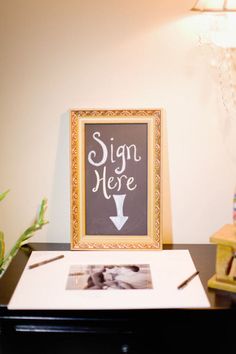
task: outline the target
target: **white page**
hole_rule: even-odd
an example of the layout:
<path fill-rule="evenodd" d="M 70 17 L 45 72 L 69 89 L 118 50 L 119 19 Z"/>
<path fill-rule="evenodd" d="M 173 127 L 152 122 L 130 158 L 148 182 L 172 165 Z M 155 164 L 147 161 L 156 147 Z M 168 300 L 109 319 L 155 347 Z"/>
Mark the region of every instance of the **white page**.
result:
<path fill-rule="evenodd" d="M 33 251 L 30 257 L 8 306 L 9 309 L 134 309 L 157 308 L 204 308 L 210 306 L 209 302 L 198 275 L 183 289 L 178 289 L 177 286 L 196 271 L 193 261 L 188 250 L 164 250 L 162 251 L 134 251 L 130 252 L 114 251 Z M 109 291 L 107 290 L 82 290 L 78 289 L 72 290 L 67 289 L 68 276 L 71 271 L 71 266 L 100 265 L 149 265 L 150 269 L 152 284 L 152 289 L 121 289 Z M 64 258 L 40 266 L 29 270 L 29 265 L 38 262 L 58 256 L 64 254 Z"/>

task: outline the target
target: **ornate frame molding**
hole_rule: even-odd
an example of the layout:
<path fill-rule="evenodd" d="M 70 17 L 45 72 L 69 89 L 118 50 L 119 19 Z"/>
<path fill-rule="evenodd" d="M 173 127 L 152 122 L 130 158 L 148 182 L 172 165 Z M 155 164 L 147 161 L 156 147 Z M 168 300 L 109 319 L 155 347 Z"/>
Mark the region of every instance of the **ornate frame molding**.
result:
<path fill-rule="evenodd" d="M 152 250 L 158 250 L 162 248 L 161 225 L 161 137 L 162 115 L 161 109 L 150 110 L 71 110 L 71 128 L 70 132 L 71 152 L 71 244 L 71 250 Z M 123 122 L 132 124 L 133 122 L 145 121 L 151 125 L 152 137 L 152 145 L 149 154 L 151 166 L 152 176 L 149 176 L 149 181 L 152 185 L 152 202 L 147 204 L 153 206 L 149 208 L 149 214 L 151 211 L 151 230 L 149 230 L 149 236 L 128 236 L 122 237 L 122 242 L 117 236 L 87 236 L 81 232 L 84 217 L 83 206 L 80 198 L 82 185 L 81 177 L 79 168 L 83 141 L 80 141 L 79 137 L 81 132 L 81 122 L 91 120 L 96 123 L 99 121 L 109 123 L 113 123 L 114 119 L 122 124 Z"/>

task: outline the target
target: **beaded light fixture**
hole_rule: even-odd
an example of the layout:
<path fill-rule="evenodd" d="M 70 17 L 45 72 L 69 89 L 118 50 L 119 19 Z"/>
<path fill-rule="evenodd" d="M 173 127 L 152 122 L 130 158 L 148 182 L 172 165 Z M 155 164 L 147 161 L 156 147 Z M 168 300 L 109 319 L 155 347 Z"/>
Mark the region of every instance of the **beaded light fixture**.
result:
<path fill-rule="evenodd" d="M 210 23 L 209 31 L 206 35 L 208 45 L 212 50 L 214 55 L 215 65 L 218 72 L 219 87 L 220 87 L 222 102 L 227 114 L 228 119 L 227 121 L 228 133 L 235 131 L 236 93 L 236 57 L 234 56 L 236 52 L 236 45 L 228 45 L 234 43 L 228 40 L 232 34 L 235 39 L 235 30 L 228 31 L 224 29 L 218 28 L 219 21 L 223 20 L 223 24 L 226 25 L 231 13 L 236 13 L 236 0 L 198 0 L 191 10 L 199 13 L 208 14 L 206 18 Z M 210 238 L 210 242 L 217 245 L 216 263 L 215 266 L 216 270 L 215 275 L 208 280 L 208 287 L 236 293 L 236 192 L 234 195 L 233 224 L 226 224 Z M 227 45 L 222 45 L 218 42 L 222 31 L 224 41 Z M 235 24 L 235 15 L 232 15 L 232 19 Z M 229 134 L 226 140 L 231 140 Z M 233 138 L 235 142 L 235 134 Z"/>
<path fill-rule="evenodd" d="M 229 119 L 235 121 L 236 103 L 236 39 L 235 35 L 236 31 L 236 0 L 198 0 L 190 10 L 201 15 L 204 20 L 201 24 L 204 24 L 203 29 L 199 35 L 199 45 L 206 48 L 210 49 L 212 54 L 212 67 L 216 67 L 216 72 L 218 76 L 219 85 L 222 102 Z"/>
<path fill-rule="evenodd" d="M 193 11 L 208 12 L 236 12 L 236 0 L 197 0 L 195 4 L 191 10 Z"/>

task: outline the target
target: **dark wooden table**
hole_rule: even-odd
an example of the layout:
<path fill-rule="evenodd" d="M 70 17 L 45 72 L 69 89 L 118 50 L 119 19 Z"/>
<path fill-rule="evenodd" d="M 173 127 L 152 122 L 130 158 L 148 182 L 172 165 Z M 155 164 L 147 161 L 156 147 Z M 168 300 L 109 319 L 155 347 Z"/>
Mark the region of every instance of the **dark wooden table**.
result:
<path fill-rule="evenodd" d="M 6 308 L 32 250 L 69 250 L 70 244 L 40 243 L 31 243 L 24 249 L 20 250 L 0 280 L 0 350 L 3 354 L 12 353 L 32 353 L 36 354 L 59 353 L 105 354 L 126 353 L 173 353 L 177 350 L 186 353 L 196 350 L 205 350 L 209 344 L 212 350 L 222 351 L 229 350 L 235 350 L 235 322 L 236 294 L 207 288 L 207 280 L 215 273 L 215 263 L 216 249 L 214 245 L 208 244 L 189 245 L 184 244 L 172 245 L 164 245 L 164 249 L 188 249 L 197 268 L 200 272 L 201 280 L 210 302 L 211 307 L 207 309 L 159 309 L 137 310 L 41 310 L 14 311 Z"/>

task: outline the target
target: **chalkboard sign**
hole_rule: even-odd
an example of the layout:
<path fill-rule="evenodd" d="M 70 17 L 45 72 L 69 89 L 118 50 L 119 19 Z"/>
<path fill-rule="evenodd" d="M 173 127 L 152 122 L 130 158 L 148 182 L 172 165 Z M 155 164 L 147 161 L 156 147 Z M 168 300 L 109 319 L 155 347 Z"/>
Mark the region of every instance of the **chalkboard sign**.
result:
<path fill-rule="evenodd" d="M 161 249 L 161 187 L 161 110 L 73 110 L 71 114 L 71 248 L 79 250 L 130 249 Z"/>

